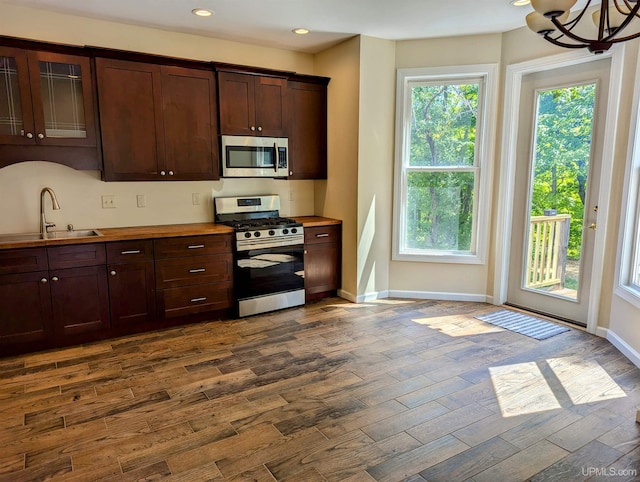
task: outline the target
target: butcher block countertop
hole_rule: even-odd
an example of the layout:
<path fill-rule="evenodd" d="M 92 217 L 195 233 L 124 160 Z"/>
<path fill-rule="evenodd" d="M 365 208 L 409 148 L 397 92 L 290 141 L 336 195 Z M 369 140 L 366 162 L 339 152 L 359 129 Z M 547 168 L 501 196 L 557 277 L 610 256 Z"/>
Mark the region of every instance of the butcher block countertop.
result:
<path fill-rule="evenodd" d="M 0 242 L 0 250 L 8 249 L 63 245 L 119 241 L 139 239 L 148 239 L 187 236 L 229 234 L 233 233 L 233 229 L 225 225 L 212 223 L 194 223 L 190 224 L 181 224 L 131 227 L 107 228 L 96 228 L 101 235 L 97 236 L 73 238 L 37 240 Z M 340 220 L 315 216 L 294 216 L 295 221 L 302 222 L 305 227 L 311 227 L 341 224 Z"/>

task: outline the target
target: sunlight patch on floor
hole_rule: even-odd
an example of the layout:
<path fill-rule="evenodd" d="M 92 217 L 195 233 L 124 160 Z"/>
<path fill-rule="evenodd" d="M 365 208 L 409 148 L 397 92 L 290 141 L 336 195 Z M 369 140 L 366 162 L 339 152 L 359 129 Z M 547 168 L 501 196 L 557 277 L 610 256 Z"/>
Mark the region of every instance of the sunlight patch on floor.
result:
<path fill-rule="evenodd" d="M 557 409 L 561 407 L 542 373 L 535 362 L 523 363 L 489 368 L 491 378 L 503 417 L 508 417 Z"/>
<path fill-rule="evenodd" d="M 454 337 L 466 336 L 501 332 L 505 331 L 504 329 L 467 316 L 452 315 L 447 316 L 411 319 L 416 323 L 427 326 L 432 329 L 437 330 L 447 335 Z"/>
<path fill-rule="evenodd" d="M 508 417 L 562 408 L 558 398 L 567 400 L 565 393 L 556 395 L 536 362 L 528 362 L 518 364 L 490 367 L 489 370 L 495 393 L 503 416 Z M 542 362 L 548 365 L 573 404 L 578 405 L 628 396 L 605 370 L 596 362 L 575 356 L 549 359 Z"/>
<path fill-rule="evenodd" d="M 561 358 L 548 359 L 547 362 L 561 383 L 574 404 L 581 404 L 617 398 L 621 398 L 626 396 L 625 392 L 618 385 L 598 363 L 592 360 L 585 360 L 578 357 L 565 357 Z"/>

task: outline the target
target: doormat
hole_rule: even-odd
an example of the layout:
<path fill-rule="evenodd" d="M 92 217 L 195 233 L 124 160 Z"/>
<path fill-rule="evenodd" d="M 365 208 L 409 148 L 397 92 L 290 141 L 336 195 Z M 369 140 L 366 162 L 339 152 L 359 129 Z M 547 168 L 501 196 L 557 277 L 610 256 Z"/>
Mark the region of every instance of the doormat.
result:
<path fill-rule="evenodd" d="M 539 340 L 543 340 L 564 332 L 569 331 L 569 328 L 531 316 L 509 310 L 500 310 L 498 311 L 474 317 L 480 320 Z"/>

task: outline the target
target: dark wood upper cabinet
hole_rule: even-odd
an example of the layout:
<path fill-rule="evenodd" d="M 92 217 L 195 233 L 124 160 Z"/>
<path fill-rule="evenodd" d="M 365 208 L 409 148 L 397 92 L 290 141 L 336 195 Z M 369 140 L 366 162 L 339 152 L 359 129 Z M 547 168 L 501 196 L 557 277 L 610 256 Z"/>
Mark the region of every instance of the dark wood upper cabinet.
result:
<path fill-rule="evenodd" d="M 287 137 L 287 80 L 284 78 L 220 71 L 218 75 L 219 89 L 220 128 L 221 134 L 278 137 Z"/>
<path fill-rule="evenodd" d="M 306 179 L 327 179 L 327 86 L 328 78 L 325 82 L 317 83 L 311 82 L 289 81 L 289 94 L 291 106 L 290 113 L 291 113 L 289 130 L 289 179 L 295 180 Z"/>
<path fill-rule="evenodd" d="M 218 132 L 216 118 L 215 78 L 212 71 L 103 58 L 97 58 L 96 63 L 104 164 L 103 179 L 108 180 L 202 180 L 219 178 L 218 157 Z"/>
<path fill-rule="evenodd" d="M 100 163 L 97 146 L 95 102 L 90 57 L 46 51 L 24 49 L 5 45 L 0 47 L 0 119 L 0 167 L 21 161 L 36 160 L 54 161 L 81 169 L 100 169 Z"/>

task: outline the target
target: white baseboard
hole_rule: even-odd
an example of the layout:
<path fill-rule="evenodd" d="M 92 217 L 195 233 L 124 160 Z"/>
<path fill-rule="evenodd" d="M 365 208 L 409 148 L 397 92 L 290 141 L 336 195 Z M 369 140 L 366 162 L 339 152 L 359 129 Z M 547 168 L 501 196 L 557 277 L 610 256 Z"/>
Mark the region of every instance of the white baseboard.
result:
<path fill-rule="evenodd" d="M 485 302 L 490 303 L 493 298 L 486 295 L 479 294 L 436 292 L 413 291 L 393 290 L 368 293 L 352 298 L 350 293 L 340 291 L 339 295 L 344 298 L 357 303 L 362 303 L 379 299 L 393 298 L 408 299 L 422 299 L 433 300 L 456 301 Z"/>
<path fill-rule="evenodd" d="M 597 327 L 596 331 L 596 335 L 605 338 L 609 341 L 623 354 L 635 365 L 640 368 L 640 353 L 637 351 L 611 330 L 604 328 Z"/>
<path fill-rule="evenodd" d="M 390 290 L 388 293 L 389 297 L 400 298 L 409 298 L 433 300 L 454 301 L 483 302 L 488 302 L 488 296 L 483 294 L 463 293 L 439 292 L 409 291 L 397 290 Z"/>

